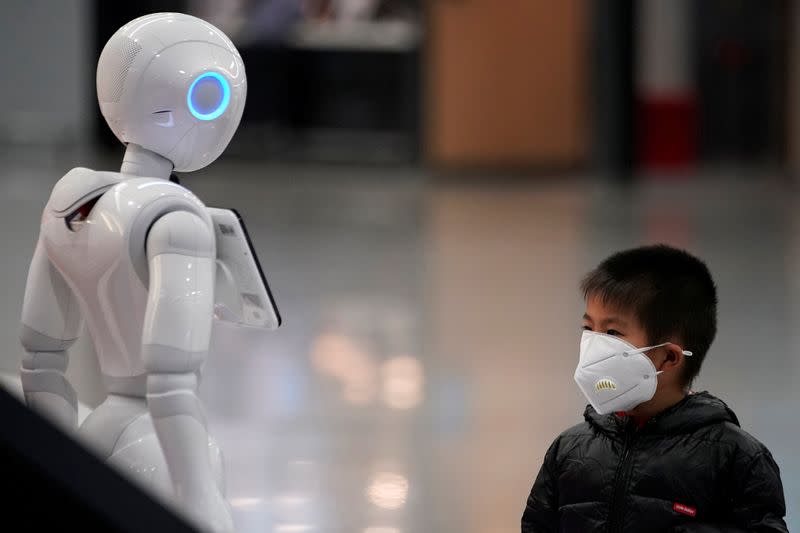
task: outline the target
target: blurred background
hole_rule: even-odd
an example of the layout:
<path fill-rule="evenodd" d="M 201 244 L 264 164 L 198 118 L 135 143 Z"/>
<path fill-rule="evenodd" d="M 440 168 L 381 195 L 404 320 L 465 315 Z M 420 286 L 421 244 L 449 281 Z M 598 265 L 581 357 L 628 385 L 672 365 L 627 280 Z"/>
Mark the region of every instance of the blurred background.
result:
<path fill-rule="evenodd" d="M 4 52 L 0 99 L 7 107 L 0 129 L 0 234 L 3 239 L 0 318 L 1 369 L 12 389 L 22 350 L 16 335 L 26 275 L 38 232 L 38 220 L 53 184 L 73 166 L 117 170 L 124 152 L 97 110 L 94 75 L 98 54 L 113 31 L 140 14 L 178 10 L 204 18 L 229 34 L 244 58 L 250 88 L 242 124 L 226 152 L 212 165 L 181 180 L 209 205 L 234 207 L 244 216 L 284 319 L 284 326 L 270 335 L 217 327 L 201 391 L 210 425 L 227 457 L 228 493 L 240 532 L 493 533 L 518 531 L 525 502 L 547 447 L 560 431 L 580 421 L 585 402 L 573 382 L 583 309 L 577 286 L 582 275 L 615 250 L 658 241 L 687 249 L 707 262 L 719 286 L 719 333 L 695 387 L 721 396 L 738 414 L 744 428 L 769 446 L 782 470 L 790 529 L 800 527 L 800 456 L 797 452 L 800 363 L 800 200 L 796 175 L 800 165 L 800 7 L 787 0 L 635 0 L 608 2 L 581 0 L 193 0 L 173 1 L 10 0 L 0 3 L 0 43 Z M 90 342 L 83 337 L 71 351 L 70 376 L 88 410 L 104 398 Z"/>

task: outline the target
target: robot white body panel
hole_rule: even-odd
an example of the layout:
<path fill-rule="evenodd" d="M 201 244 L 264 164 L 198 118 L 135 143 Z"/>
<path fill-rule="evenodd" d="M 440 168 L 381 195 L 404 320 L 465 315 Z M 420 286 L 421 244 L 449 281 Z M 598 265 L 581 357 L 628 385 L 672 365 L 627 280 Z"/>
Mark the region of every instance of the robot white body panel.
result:
<path fill-rule="evenodd" d="M 203 529 L 226 533 L 234 528 L 224 496 L 224 476 L 220 451 L 208 434 L 203 409 L 197 395 L 198 381 L 209 347 L 216 292 L 224 293 L 224 309 L 239 324 L 274 329 L 281 322 L 267 289 L 257 282 L 263 278 L 253 252 L 245 247 L 246 231 L 230 210 L 208 210 L 189 190 L 169 180 L 172 171 L 192 171 L 211 164 L 225 149 L 241 120 L 247 89 L 243 60 L 225 34 L 203 20 L 177 13 L 159 13 L 134 20 L 117 31 L 107 43 L 98 61 L 97 86 L 100 109 L 115 135 L 127 148 L 120 172 L 100 172 L 78 167 L 63 177 L 54 188 L 42 216 L 40 234 L 29 272 L 22 315 L 21 341 L 26 351 L 20 374 L 25 402 L 69 430 L 73 430 L 104 458 L 172 503 Z M 78 426 L 76 394 L 65 376 L 68 349 L 79 335 L 85 319 L 110 396 Z M 224 290 L 216 290 L 217 271 L 223 272 Z M 226 238 L 217 257 L 217 239 Z"/>
<path fill-rule="evenodd" d="M 41 242 L 50 260 L 69 285 L 79 302 L 98 357 L 100 367 L 109 384 L 120 379 L 145 378 L 145 368 L 141 353 L 143 325 L 148 295 L 149 274 L 145 250 L 146 234 L 156 219 L 172 211 L 188 211 L 201 218 L 211 228 L 211 220 L 204 206 L 191 192 L 177 184 L 161 179 L 128 177 L 118 174 L 118 182 L 97 198 L 84 200 L 84 204 L 97 200 L 86 218 L 69 220 L 81 206 L 77 204 L 72 211 L 57 211 L 57 206 L 70 203 L 55 194 L 47 204 L 42 220 Z M 94 171 L 76 168 L 61 179 L 79 182 Z M 207 342 L 207 337 L 189 335 L 190 350 L 196 351 L 198 343 Z M 61 181 L 54 192 L 59 193 Z"/>

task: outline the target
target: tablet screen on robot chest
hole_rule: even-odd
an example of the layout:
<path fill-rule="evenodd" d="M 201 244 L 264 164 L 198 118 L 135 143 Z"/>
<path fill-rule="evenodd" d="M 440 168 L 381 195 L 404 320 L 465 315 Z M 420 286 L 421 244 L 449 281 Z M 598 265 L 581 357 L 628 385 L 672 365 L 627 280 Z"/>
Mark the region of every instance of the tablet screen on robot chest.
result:
<path fill-rule="evenodd" d="M 215 298 L 218 307 L 224 308 L 226 313 L 231 313 L 227 319 L 246 326 L 273 330 L 281 326 L 282 320 L 255 250 L 241 215 L 233 209 L 208 208 L 214 224 L 217 247 L 217 284 Z"/>

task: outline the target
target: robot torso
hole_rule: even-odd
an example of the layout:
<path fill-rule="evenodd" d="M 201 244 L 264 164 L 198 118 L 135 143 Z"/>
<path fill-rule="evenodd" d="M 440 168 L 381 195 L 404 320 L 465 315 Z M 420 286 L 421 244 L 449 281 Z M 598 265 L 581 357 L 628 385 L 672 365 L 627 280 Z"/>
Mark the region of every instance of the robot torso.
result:
<path fill-rule="evenodd" d="M 186 188 L 164 179 L 131 177 L 114 172 L 100 172 L 78 167 L 65 175 L 55 186 L 42 216 L 41 239 L 50 261 L 70 286 L 78 302 L 96 352 L 101 370 L 106 378 L 133 378 L 145 375 L 145 369 L 141 354 L 142 331 L 148 296 L 148 272 L 146 245 L 148 230 L 157 219 L 172 211 L 186 211 L 196 214 L 212 228 L 212 221 L 203 203 Z"/>

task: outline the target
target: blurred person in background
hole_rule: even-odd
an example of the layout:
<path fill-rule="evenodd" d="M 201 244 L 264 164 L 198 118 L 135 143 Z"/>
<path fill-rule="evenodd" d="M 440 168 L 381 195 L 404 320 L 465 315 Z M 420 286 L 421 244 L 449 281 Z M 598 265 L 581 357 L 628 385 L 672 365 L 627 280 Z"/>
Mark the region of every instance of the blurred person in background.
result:
<path fill-rule="evenodd" d="M 305 3 L 301 0 L 233 0 L 225 2 L 210 0 L 193 0 L 191 11 L 218 27 L 240 46 L 244 46 L 255 43 L 281 43 L 297 24 L 306 16 Z"/>
<path fill-rule="evenodd" d="M 231 0 L 224 2 L 209 0 L 192 0 L 190 11 L 214 23 L 238 42 L 259 40 L 278 41 L 287 35 L 295 25 L 301 22 L 363 22 L 381 20 L 413 19 L 417 11 L 408 0 Z"/>

